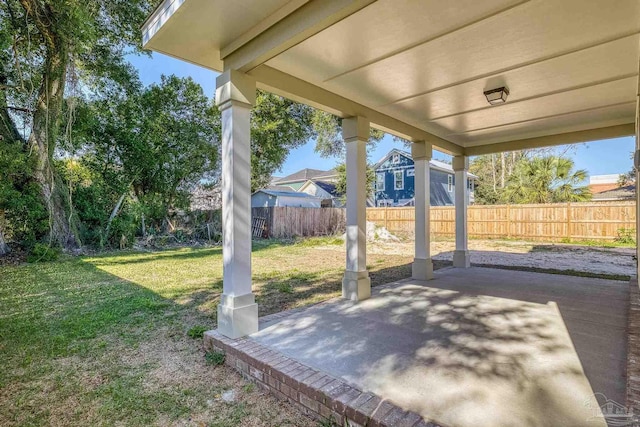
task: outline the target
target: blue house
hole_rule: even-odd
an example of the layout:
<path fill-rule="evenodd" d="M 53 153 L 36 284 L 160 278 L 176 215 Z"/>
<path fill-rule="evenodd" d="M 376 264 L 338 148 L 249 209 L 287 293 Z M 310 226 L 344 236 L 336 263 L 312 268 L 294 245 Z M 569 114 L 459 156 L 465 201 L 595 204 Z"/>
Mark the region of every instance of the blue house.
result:
<path fill-rule="evenodd" d="M 374 166 L 376 180 L 375 184 L 374 197 L 375 206 L 413 206 L 415 190 L 414 163 L 410 153 L 397 149 L 393 149 Z M 443 206 L 454 205 L 455 191 L 455 174 L 451 165 L 435 160 L 430 160 L 430 206 Z M 469 174 L 468 184 L 469 198 L 470 203 L 473 203 L 474 186 L 477 176 Z"/>

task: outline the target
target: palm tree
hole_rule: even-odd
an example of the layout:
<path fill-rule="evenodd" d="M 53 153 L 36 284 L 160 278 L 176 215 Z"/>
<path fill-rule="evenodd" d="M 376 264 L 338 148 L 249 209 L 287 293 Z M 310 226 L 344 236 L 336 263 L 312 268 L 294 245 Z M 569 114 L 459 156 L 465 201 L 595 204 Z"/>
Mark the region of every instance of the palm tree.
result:
<path fill-rule="evenodd" d="M 574 162 L 569 158 L 551 155 L 541 157 L 523 158 L 518 163 L 513 174 L 510 178 L 502 196 L 506 203 L 550 203 L 587 201 L 591 199 L 591 193 L 588 187 L 584 184 L 588 176 L 587 170 L 574 170 Z"/>

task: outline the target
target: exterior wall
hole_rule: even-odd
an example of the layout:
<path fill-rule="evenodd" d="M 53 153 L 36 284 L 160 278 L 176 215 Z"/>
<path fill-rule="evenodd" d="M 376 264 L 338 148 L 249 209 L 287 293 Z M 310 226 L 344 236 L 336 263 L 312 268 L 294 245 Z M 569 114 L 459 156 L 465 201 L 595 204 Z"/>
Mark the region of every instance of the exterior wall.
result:
<path fill-rule="evenodd" d="M 332 195 L 323 189 L 319 187 L 314 183 L 309 183 L 304 189 L 300 190 L 298 190 L 310 195 L 322 198 L 323 199 L 331 199 Z"/>
<path fill-rule="evenodd" d="M 276 197 L 267 194 L 262 192 L 257 192 L 251 196 L 251 208 L 258 207 L 274 207 L 276 202 Z"/>
<path fill-rule="evenodd" d="M 278 196 L 276 200 L 275 207 L 292 207 L 315 208 L 321 208 L 321 199 L 317 198 L 306 198 L 296 197 Z"/>
<path fill-rule="evenodd" d="M 414 163 L 412 159 L 399 153 L 398 163 L 393 163 L 393 155 L 383 163 L 376 170 L 376 186 L 378 181 L 378 174 L 384 174 L 384 191 L 375 190 L 375 207 L 383 206 L 386 200 L 387 206 L 396 206 L 400 205 L 414 197 L 415 191 Z M 448 173 L 431 167 L 430 172 L 431 189 L 430 187 L 430 202 L 431 206 L 450 206 L 454 205 L 455 199 L 455 179 L 454 172 Z M 402 171 L 404 178 L 404 188 L 401 190 L 395 190 L 395 181 L 394 176 L 397 171 Z M 449 177 L 451 177 L 452 186 L 449 192 Z"/>

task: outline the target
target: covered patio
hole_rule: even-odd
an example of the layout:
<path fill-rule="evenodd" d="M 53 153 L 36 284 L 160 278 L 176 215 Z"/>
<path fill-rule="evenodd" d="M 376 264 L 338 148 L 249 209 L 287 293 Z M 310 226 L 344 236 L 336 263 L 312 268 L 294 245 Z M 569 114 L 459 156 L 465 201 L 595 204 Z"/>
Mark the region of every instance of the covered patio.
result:
<path fill-rule="evenodd" d="M 483 284 L 476 270 L 451 270 L 434 279 L 429 237 L 429 163 L 434 149 L 452 155 L 456 183 L 466 183 L 470 156 L 636 135 L 640 28 L 640 4 L 635 0 L 620 0 L 613 6 L 598 0 L 500 0 L 455 2 L 396 0 L 165 0 L 148 19 L 143 28 L 144 47 L 218 71 L 216 101 L 222 113 L 222 167 L 224 290 L 218 310 L 218 335 L 233 340 L 247 336 L 278 346 L 295 337 L 295 326 L 273 325 L 259 331 L 258 311 L 251 285 L 250 154 L 250 115 L 257 87 L 324 110 L 341 117 L 347 168 L 347 234 L 345 271 L 342 285 L 343 313 L 363 312 L 361 317 L 342 316 L 343 326 L 360 332 L 363 343 L 375 339 L 364 314 L 387 296 L 390 319 L 409 325 L 429 325 L 434 317 L 450 318 L 450 329 L 474 326 L 452 303 L 459 300 L 490 311 L 489 316 L 542 335 L 539 340 L 496 347 L 509 350 L 499 365 L 503 373 L 547 372 L 546 348 L 524 368 L 513 355 L 548 339 L 565 351 L 559 369 L 576 379 L 572 386 L 539 397 L 558 408 L 576 399 L 575 387 L 586 392 L 600 374 L 582 376 L 580 364 L 592 357 L 604 368 L 613 356 L 598 352 L 582 357 L 579 335 L 563 333 L 562 318 L 547 303 L 561 297 L 576 299 L 586 291 L 579 286 L 562 287 L 545 275 L 524 282 L 547 281 L 553 286 L 539 300 L 534 290 L 500 272 L 494 280 L 507 286 L 496 296 L 487 281 L 471 300 L 449 293 L 475 291 L 462 287 Z M 380 291 L 373 299 L 366 264 L 366 147 L 371 126 L 411 142 L 415 171 L 415 251 L 412 276 L 418 288 L 408 283 Z M 453 266 L 468 269 L 466 185 L 456 185 L 456 236 Z M 466 352 L 446 354 L 447 348 L 427 348 L 428 360 L 443 358 L 469 366 Z M 469 384 L 457 384 L 455 374 L 431 383 L 433 394 L 455 389 L 461 394 Z M 417 340 L 404 343 L 409 354 L 430 339 L 438 340 L 448 333 L 442 325 L 432 335 L 406 335 Z M 512 384 L 494 388 L 506 399 L 519 400 L 523 389 Z M 486 352 L 502 335 L 487 331 L 481 343 Z M 384 353 L 369 366 L 384 372 Z M 616 334 L 611 344 L 623 349 L 627 341 Z M 620 390 L 611 384 L 602 387 L 621 399 Z M 472 365 L 471 374 L 478 375 L 488 366 Z M 464 419 L 443 417 L 454 425 L 464 425 Z M 380 393 L 387 393 L 392 383 L 378 384 Z M 545 417 L 543 406 L 528 408 Z M 426 417 L 439 409 L 425 405 Z M 571 349 L 571 339 L 578 349 L 578 358 Z M 546 420 L 534 425 L 560 425 Z M 364 382 L 364 387 L 374 387 L 376 382 Z M 504 401 L 505 414 L 513 409 Z M 627 311 L 622 301 L 616 310 Z M 440 306 L 444 313 L 429 312 Z M 532 321 L 538 314 L 545 322 Z"/>
<path fill-rule="evenodd" d="M 342 299 L 333 300 L 307 308 L 269 316 L 261 320 L 260 330 L 242 341 L 262 345 L 262 353 L 255 348 L 248 351 L 265 364 L 253 363 L 262 373 L 261 381 L 267 376 L 277 377 L 282 369 L 292 380 L 297 376 L 282 368 L 282 360 L 264 353 L 268 349 L 309 368 L 306 378 L 315 370 L 359 390 L 371 392 L 397 405 L 404 418 L 410 411 L 438 425 L 467 427 L 520 425 L 525 426 L 562 426 L 605 425 L 594 396 L 597 392 L 614 401 L 625 401 L 626 342 L 628 287 L 624 282 L 472 267 L 468 269 L 446 268 L 435 272 L 433 280 L 427 282 L 408 279 L 374 288 L 371 298 L 360 303 Z M 369 418 L 387 422 L 395 416 L 389 406 L 386 413 L 369 413 Z M 210 346 L 225 346 L 215 332 L 207 336 Z M 314 407 L 303 399 L 304 387 L 298 387 L 298 402 Z M 309 386 L 325 384 L 319 375 Z M 355 396 L 349 403 L 358 409 Z"/>

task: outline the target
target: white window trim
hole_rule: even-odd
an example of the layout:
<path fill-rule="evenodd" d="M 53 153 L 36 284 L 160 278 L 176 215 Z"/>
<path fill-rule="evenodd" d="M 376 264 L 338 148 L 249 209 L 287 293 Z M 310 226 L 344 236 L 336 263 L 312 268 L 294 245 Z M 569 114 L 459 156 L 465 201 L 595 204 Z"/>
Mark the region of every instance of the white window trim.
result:
<path fill-rule="evenodd" d="M 407 169 L 407 175 L 408 177 L 413 176 L 415 176 L 415 169 L 411 168 L 412 169 Z"/>
<path fill-rule="evenodd" d="M 376 176 L 376 191 L 385 191 L 385 184 L 386 178 L 385 173 L 377 173 Z M 380 183 L 379 178 L 382 177 L 382 179 L 381 184 L 382 182 L 381 188 L 379 185 Z"/>
<path fill-rule="evenodd" d="M 453 192 L 453 177 L 452 175 L 448 175 L 448 192 Z"/>
<path fill-rule="evenodd" d="M 393 154 L 392 157 L 392 164 L 398 164 L 400 161 L 400 155 L 398 154 Z"/>
<path fill-rule="evenodd" d="M 395 171 L 394 174 L 394 190 L 404 190 L 404 172 L 402 171 Z M 398 187 L 398 176 L 402 177 L 400 181 L 402 186 Z"/>

